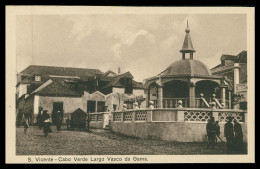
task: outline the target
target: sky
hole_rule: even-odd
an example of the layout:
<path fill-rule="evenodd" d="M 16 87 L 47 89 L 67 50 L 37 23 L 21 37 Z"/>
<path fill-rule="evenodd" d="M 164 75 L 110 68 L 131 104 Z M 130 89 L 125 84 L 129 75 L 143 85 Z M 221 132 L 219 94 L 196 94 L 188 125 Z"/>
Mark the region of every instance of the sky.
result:
<path fill-rule="evenodd" d="M 117 72 L 119 66 L 122 73 L 130 71 L 136 81 L 140 81 L 158 74 L 164 70 L 172 63 L 183 58 L 179 51 L 182 47 L 184 39 L 187 20 L 189 21 L 190 34 L 195 52 L 193 58 L 202 62 L 209 68 L 213 67 L 220 64 L 220 58 L 222 54 L 227 54 L 236 55 L 243 50 L 247 50 L 247 38 L 246 15 L 240 14 L 201 14 L 197 15 L 163 14 L 151 14 L 147 15 L 141 14 L 108 14 L 104 15 L 100 14 L 90 15 L 18 15 L 16 18 L 16 42 L 17 72 L 21 71 L 30 65 L 42 65 L 71 67 L 99 69 L 103 72 L 110 70 Z"/>

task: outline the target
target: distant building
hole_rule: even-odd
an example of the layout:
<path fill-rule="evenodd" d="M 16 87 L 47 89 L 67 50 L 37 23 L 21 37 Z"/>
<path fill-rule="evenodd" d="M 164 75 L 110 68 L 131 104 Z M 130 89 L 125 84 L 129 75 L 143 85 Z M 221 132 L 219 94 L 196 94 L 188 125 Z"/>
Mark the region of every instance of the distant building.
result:
<path fill-rule="evenodd" d="M 54 111 L 63 111 L 65 115 L 64 118 L 67 118 L 73 112 L 79 108 L 86 112 L 98 112 L 111 111 L 121 109 L 124 103 L 128 104 L 128 108 L 132 108 L 134 97 L 140 95 L 144 96 L 144 89 L 142 83 L 134 81 L 130 71 L 119 75 L 110 70 L 104 73 L 97 69 L 87 69 L 79 68 L 61 67 L 47 66 L 31 65 L 22 71 L 17 75 L 16 96 L 16 106 L 18 121 L 19 124 L 21 113 L 25 112 L 30 114 L 30 124 L 33 124 L 37 122 L 36 117 L 38 113 L 38 107 L 42 106 L 44 110 L 48 110 L 49 115 Z M 125 96 L 122 100 L 118 100 L 116 97 L 117 92 Z"/>
<path fill-rule="evenodd" d="M 239 107 L 239 108 L 244 109 L 246 109 L 247 105 L 247 51 L 243 51 L 236 55 L 229 55 L 223 54 L 220 59 L 222 63 L 218 65 L 211 69 L 211 71 L 213 75 L 224 76 L 233 84 L 233 93 L 231 94 L 239 94 L 243 96 L 244 97 L 240 100 Z"/>

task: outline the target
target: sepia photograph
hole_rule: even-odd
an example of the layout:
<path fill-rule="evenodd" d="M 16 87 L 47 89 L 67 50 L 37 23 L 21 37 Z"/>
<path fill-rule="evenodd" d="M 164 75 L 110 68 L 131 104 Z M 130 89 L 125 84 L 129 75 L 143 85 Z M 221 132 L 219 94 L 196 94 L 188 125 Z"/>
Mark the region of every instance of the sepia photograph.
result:
<path fill-rule="evenodd" d="M 179 163 L 195 163 L 254 162 L 255 99 L 254 94 L 254 47 L 255 25 L 254 7 L 204 7 L 116 7 L 66 6 L 7 6 L 6 67 L 7 80 L 6 87 L 6 162 L 15 163 Z"/>

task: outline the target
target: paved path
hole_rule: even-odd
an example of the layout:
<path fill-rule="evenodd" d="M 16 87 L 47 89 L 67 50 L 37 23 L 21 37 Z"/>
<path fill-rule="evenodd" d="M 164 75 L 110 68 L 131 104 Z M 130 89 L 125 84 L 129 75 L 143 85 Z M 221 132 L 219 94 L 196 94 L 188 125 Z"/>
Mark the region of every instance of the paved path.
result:
<path fill-rule="evenodd" d="M 27 132 L 27 135 L 24 135 L 22 127 L 17 129 L 17 141 L 16 139 L 17 147 L 17 155 L 138 155 L 147 154 L 152 155 L 159 154 L 164 155 L 181 154 L 226 154 L 225 147 L 225 143 L 218 143 L 215 150 L 210 150 L 206 149 L 206 143 L 185 143 L 164 141 L 158 140 L 140 139 L 132 137 L 127 137 L 123 136 L 100 129 L 96 129 L 89 133 L 81 131 L 71 131 L 63 130 L 59 133 L 57 133 L 55 127 L 52 126 L 53 132 L 48 135 L 48 137 L 44 137 L 43 132 L 37 127 L 30 127 Z"/>

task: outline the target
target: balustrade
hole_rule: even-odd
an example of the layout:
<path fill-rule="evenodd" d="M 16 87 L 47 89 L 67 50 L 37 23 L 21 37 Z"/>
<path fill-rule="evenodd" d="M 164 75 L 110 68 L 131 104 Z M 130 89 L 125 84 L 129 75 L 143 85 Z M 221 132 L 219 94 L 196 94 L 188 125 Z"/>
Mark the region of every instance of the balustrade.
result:
<path fill-rule="evenodd" d="M 192 110 L 190 111 L 185 111 L 184 114 L 184 121 L 207 121 L 212 116 L 212 112 L 208 111 L 196 111 Z"/>
<path fill-rule="evenodd" d="M 135 112 L 136 114 L 136 119 L 134 120 L 139 121 L 146 121 L 147 119 L 147 111 L 139 110 Z"/>
<path fill-rule="evenodd" d="M 166 121 L 173 122 L 171 121 L 190 122 L 204 122 L 206 123 L 210 117 L 214 117 L 216 121 L 222 122 L 226 122 L 226 117 L 231 116 L 235 119 L 236 119 L 240 122 L 246 122 L 246 111 L 239 110 L 221 109 L 199 108 L 155 108 L 153 109 L 146 109 L 130 110 L 119 112 L 113 112 L 113 121 L 147 121 L 152 122 L 153 116 L 153 114 L 156 115 L 156 119 L 161 119 L 158 121 Z M 163 117 L 158 117 L 158 116 L 162 116 Z M 149 121 L 148 119 L 149 116 Z"/>
<path fill-rule="evenodd" d="M 103 121 L 103 114 L 97 114 L 97 121 Z"/>
<path fill-rule="evenodd" d="M 245 122 L 245 113 L 243 112 L 218 112 L 218 121 L 221 122 L 225 122 L 227 121 L 227 117 L 231 116 L 231 117 L 235 119 L 239 122 Z"/>
<path fill-rule="evenodd" d="M 179 100 L 181 100 L 183 104 L 183 107 L 188 107 L 189 99 L 187 98 L 163 98 L 163 108 L 174 108 L 176 107 Z"/>
<path fill-rule="evenodd" d="M 113 115 L 113 121 L 121 121 L 121 119 L 122 113 L 120 112 L 115 112 Z"/>
<path fill-rule="evenodd" d="M 132 113 L 134 112 L 123 112 L 124 117 L 123 120 L 126 121 L 132 121 Z"/>

